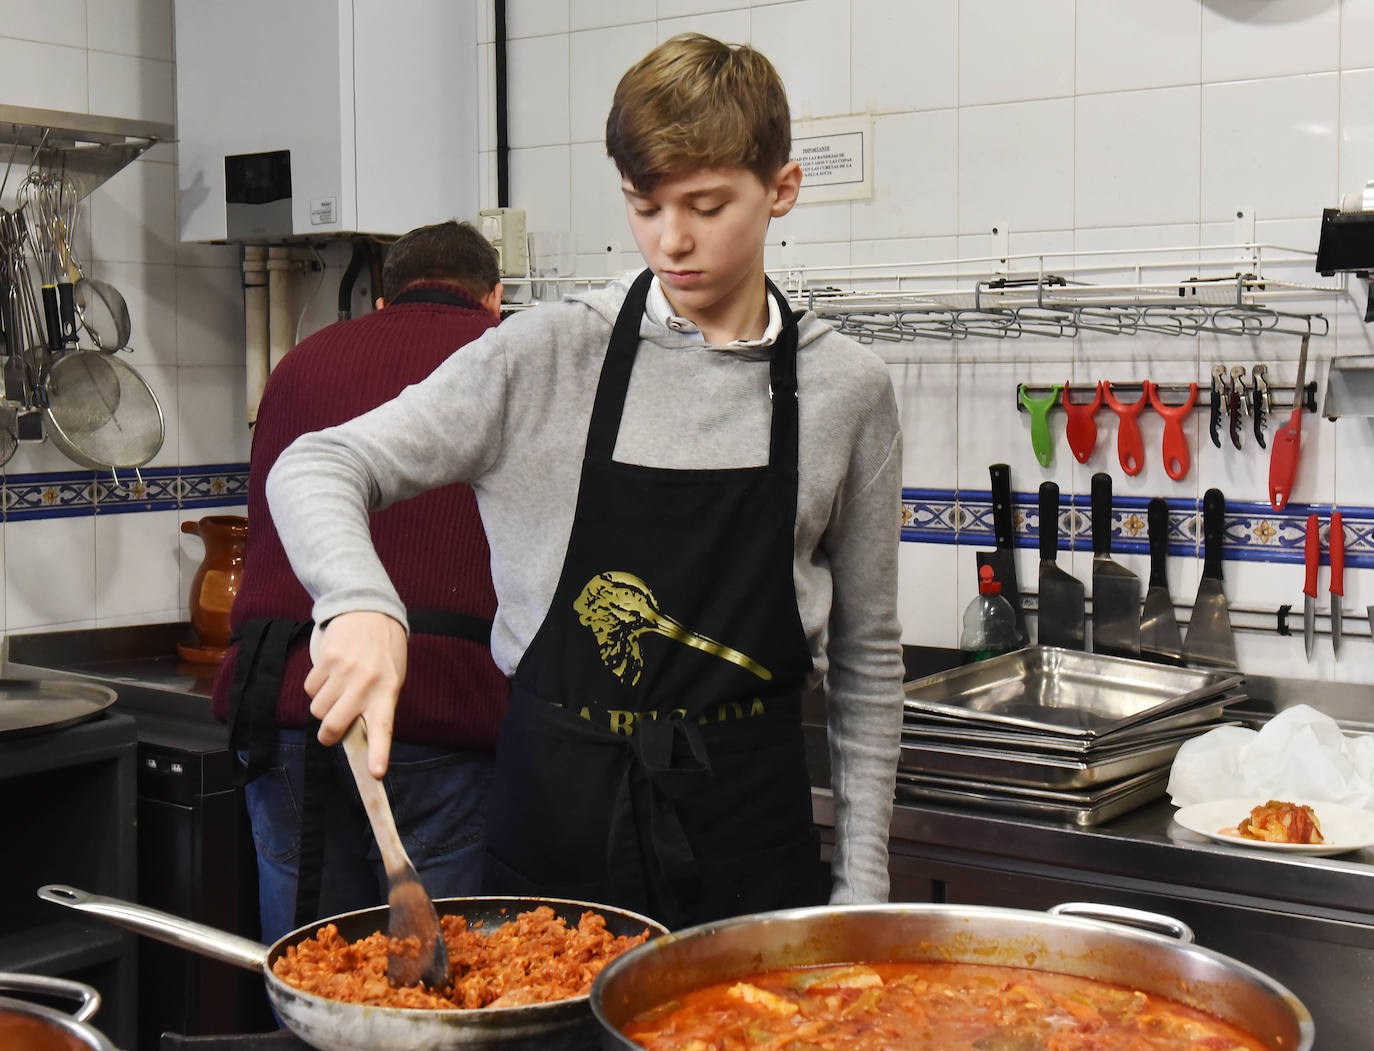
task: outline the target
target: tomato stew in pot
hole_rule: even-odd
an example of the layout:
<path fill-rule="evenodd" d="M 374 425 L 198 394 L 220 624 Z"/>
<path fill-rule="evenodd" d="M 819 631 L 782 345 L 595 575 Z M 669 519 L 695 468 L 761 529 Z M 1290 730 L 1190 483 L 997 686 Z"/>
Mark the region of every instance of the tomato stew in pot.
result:
<path fill-rule="evenodd" d="M 798 968 L 759 973 L 701 988 L 645 1011 L 622 1028 L 625 1035 L 652 1051 L 725 1051 L 787 1048 L 791 1051 L 882 1051 L 895 1047 L 917 1051 L 1089 1051 L 1108 1048 L 1124 1051 L 1266 1051 L 1264 1044 L 1238 1028 L 1201 1011 L 1158 996 L 1092 979 L 1007 966 L 931 962 Z"/>

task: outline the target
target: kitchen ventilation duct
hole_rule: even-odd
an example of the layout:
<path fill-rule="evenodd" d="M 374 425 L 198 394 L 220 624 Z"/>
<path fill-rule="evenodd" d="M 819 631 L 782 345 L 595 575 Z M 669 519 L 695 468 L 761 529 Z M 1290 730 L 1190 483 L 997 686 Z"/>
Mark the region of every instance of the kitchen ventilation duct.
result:
<path fill-rule="evenodd" d="M 290 0 L 175 0 L 180 238 L 185 241 L 273 241 L 357 233 L 388 236 L 451 217 L 472 218 L 478 211 L 479 150 L 477 101 L 479 96 L 478 0 Z"/>

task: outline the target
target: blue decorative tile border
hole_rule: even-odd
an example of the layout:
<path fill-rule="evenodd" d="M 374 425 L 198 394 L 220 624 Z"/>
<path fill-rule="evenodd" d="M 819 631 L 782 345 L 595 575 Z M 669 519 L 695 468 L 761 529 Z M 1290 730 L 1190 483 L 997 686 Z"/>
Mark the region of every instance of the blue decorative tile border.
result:
<path fill-rule="evenodd" d="M 67 471 L 5 476 L 1 491 L 6 522 L 81 516 L 245 505 L 248 491 L 248 467 L 247 463 L 145 468 L 138 473 L 120 471 L 117 486 L 110 474 L 90 471 Z"/>
<path fill-rule="evenodd" d="M 1323 563 L 1327 563 L 1326 539 L 1331 506 L 1291 503 L 1278 513 L 1269 504 L 1234 501 L 1226 504 L 1224 557 L 1229 560 L 1303 564 L 1307 516 L 1315 512 L 1321 517 Z M 905 489 L 903 494 L 902 539 L 907 542 L 975 545 L 990 548 L 994 543 L 991 492 L 982 490 Z M 1147 497 L 1114 497 L 1112 524 L 1112 551 L 1148 554 Z M 1346 565 L 1353 568 L 1374 568 L 1374 507 L 1340 506 L 1345 534 Z M 1170 554 L 1202 556 L 1201 500 L 1170 500 Z M 1092 550 L 1090 495 L 1061 496 L 1059 529 L 1061 549 Z M 1015 546 L 1038 548 L 1039 511 L 1037 493 L 1014 492 Z"/>
<path fill-rule="evenodd" d="M 132 472 L 121 472 L 119 489 L 109 475 L 88 470 L 5 476 L 0 491 L 6 522 L 91 515 L 238 506 L 247 504 L 248 464 L 233 463 L 143 469 L 141 485 Z M 1331 507 L 1292 503 L 1277 513 L 1267 503 L 1228 502 L 1225 529 L 1225 558 L 1232 560 L 1302 564 L 1307 516 L 1314 512 L 1321 515 L 1323 563 L 1327 561 L 1325 536 Z M 991 496 L 989 490 L 904 489 L 901 526 L 903 542 L 993 546 Z M 1114 498 L 1112 532 L 1114 552 L 1148 553 L 1146 514 L 1149 498 L 1120 496 Z M 1347 567 L 1374 568 L 1374 507 L 1342 506 Z M 1172 555 L 1202 557 L 1200 500 L 1170 500 L 1170 551 Z M 1090 495 L 1061 496 L 1059 531 L 1061 549 L 1091 550 Z M 1016 547 L 1038 547 L 1038 493 L 1013 493 Z"/>

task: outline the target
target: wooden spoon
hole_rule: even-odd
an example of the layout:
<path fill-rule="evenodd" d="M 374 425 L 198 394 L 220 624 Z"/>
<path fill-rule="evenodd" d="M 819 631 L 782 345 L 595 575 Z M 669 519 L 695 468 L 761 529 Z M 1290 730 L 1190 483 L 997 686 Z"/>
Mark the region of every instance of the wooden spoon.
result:
<path fill-rule="evenodd" d="M 383 785 L 368 770 L 368 748 L 364 721 L 360 716 L 350 727 L 341 741 L 380 851 L 389 882 L 389 936 L 393 939 L 417 939 L 419 949 L 412 953 L 391 951 L 388 955 L 387 979 L 395 986 L 411 986 L 422 983 L 433 988 L 446 986 L 450 980 L 449 957 L 435 908 L 401 842 Z"/>

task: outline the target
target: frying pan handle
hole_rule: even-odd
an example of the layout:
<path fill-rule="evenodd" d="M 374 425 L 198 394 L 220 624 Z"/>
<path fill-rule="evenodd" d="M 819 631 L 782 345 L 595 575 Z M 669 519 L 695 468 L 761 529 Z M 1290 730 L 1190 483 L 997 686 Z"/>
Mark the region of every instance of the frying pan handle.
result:
<path fill-rule="evenodd" d="M 120 899 L 92 894 L 66 885 L 44 885 L 36 892 L 41 899 L 93 916 L 118 926 L 244 969 L 261 971 L 265 968 L 268 950 L 260 943 L 148 907 Z"/>
<path fill-rule="evenodd" d="M 0 991 L 27 993 L 53 997 L 70 998 L 79 1001 L 77 1007 L 68 1013 L 77 1021 L 86 1021 L 96 1014 L 101 1004 L 101 997 L 97 990 L 87 984 L 70 980 L 46 976 L 15 973 L 0 974 Z"/>
<path fill-rule="evenodd" d="M 1141 929 L 1166 935 L 1186 944 L 1195 942 L 1194 932 L 1187 924 L 1166 915 L 1135 909 L 1099 903 L 1079 902 L 1069 902 L 1056 905 L 1047 910 L 1050 915 L 1079 917 L 1096 921 Z"/>

